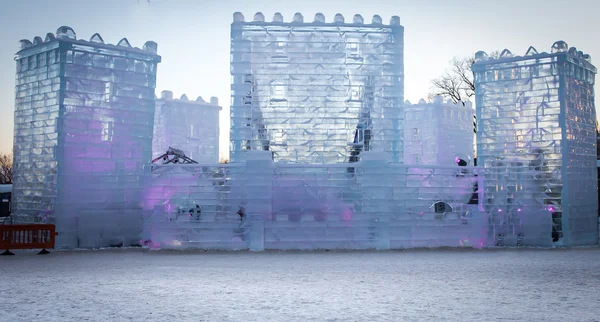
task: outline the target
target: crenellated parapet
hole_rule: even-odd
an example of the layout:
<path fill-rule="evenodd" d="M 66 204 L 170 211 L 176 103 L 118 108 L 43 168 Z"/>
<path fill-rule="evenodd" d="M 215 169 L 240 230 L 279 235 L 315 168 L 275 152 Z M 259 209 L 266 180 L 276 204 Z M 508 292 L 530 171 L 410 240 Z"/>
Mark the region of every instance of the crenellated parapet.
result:
<path fill-rule="evenodd" d="M 195 104 L 205 106 L 216 106 L 219 110 L 223 109 L 219 106 L 219 102 L 217 97 L 211 97 L 209 101 L 205 101 L 200 95 L 194 100 L 189 99 L 186 94 L 182 94 L 179 98 L 175 98 L 173 92 L 169 90 L 163 90 L 161 93 L 160 98 L 156 98 L 159 100 L 166 101 L 172 101 L 191 104 Z"/>
<path fill-rule="evenodd" d="M 261 11 L 254 14 L 252 21 L 246 21 L 244 15 L 240 12 L 235 12 L 233 15 L 233 23 L 266 24 L 275 24 L 308 25 L 308 24 L 319 25 L 384 25 L 381 16 L 377 15 L 372 16 L 370 23 L 365 23 L 365 19 L 359 14 L 355 14 L 352 18 L 352 20 L 347 22 L 342 14 L 338 13 L 334 16 L 332 22 L 327 22 L 323 13 L 316 13 L 312 21 L 306 21 L 301 13 L 295 13 L 291 20 L 287 22 L 284 19 L 283 15 L 279 12 L 275 13 L 271 21 L 267 21 L 263 13 Z M 389 23 L 389 26 L 400 26 L 400 17 L 396 16 L 392 16 Z"/>
<path fill-rule="evenodd" d="M 409 107 L 414 106 L 416 107 L 426 105 L 433 105 L 450 108 L 457 109 L 463 109 L 467 111 L 469 110 L 474 111 L 472 102 L 468 101 L 460 101 L 455 103 L 449 98 L 445 103 L 442 96 L 438 95 L 433 97 L 432 102 L 429 102 L 423 98 L 420 99 L 417 104 L 413 104 L 408 100 L 405 101 L 405 107 Z"/>
<path fill-rule="evenodd" d="M 153 41 L 149 41 L 145 42 L 142 48 L 134 47 L 131 45 L 127 38 L 123 38 L 116 44 L 105 43 L 101 35 L 98 32 L 92 35 L 89 40 L 77 39 L 76 32 L 70 26 L 62 26 L 57 29 L 56 33 L 47 33 L 44 39 L 39 36 L 34 37 L 32 41 L 28 39 L 23 39 L 19 41 L 19 53 L 34 49 L 35 47 L 42 46 L 57 42 L 68 42 L 74 44 L 111 49 L 130 51 L 158 57 L 157 52 L 157 43 Z"/>
<path fill-rule="evenodd" d="M 565 41 L 560 40 L 555 42 L 554 42 L 550 49 L 550 53 L 546 52 L 539 52 L 535 47 L 530 46 L 523 56 L 515 55 L 508 49 L 503 50 L 498 57 L 489 56 L 485 51 L 479 51 L 475 53 L 475 61 L 474 70 L 477 70 L 477 65 L 481 66 L 486 65 L 520 61 L 532 59 L 541 59 L 549 57 L 563 56 L 569 61 L 594 73 L 594 75 L 597 71 L 596 67 L 592 64 L 591 56 L 578 49 L 575 47 L 569 47 Z"/>

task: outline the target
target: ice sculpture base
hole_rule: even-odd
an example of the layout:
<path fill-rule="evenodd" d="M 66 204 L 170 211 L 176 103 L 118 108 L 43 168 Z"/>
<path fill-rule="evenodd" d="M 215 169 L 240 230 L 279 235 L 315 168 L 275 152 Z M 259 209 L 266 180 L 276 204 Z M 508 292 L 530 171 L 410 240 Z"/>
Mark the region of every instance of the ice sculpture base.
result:
<path fill-rule="evenodd" d="M 350 164 L 296 165 L 273 163 L 266 153 L 250 153 L 245 162 L 223 165 L 163 165 L 155 167 L 145 198 L 144 239 L 153 248 L 191 248 L 233 250 L 247 249 L 257 251 L 268 249 L 303 250 L 336 249 L 374 249 L 379 250 L 432 247 L 552 246 L 552 219 L 549 211 L 520 208 L 518 214 L 506 213 L 506 218 L 497 214 L 492 216 L 473 200 L 483 198 L 482 192 L 477 192 L 476 185 L 483 186 L 484 174 L 474 167 L 453 167 L 389 164 L 382 160 L 383 155 L 366 153 L 362 161 Z M 239 213 L 245 213 L 244 222 L 240 221 Z"/>

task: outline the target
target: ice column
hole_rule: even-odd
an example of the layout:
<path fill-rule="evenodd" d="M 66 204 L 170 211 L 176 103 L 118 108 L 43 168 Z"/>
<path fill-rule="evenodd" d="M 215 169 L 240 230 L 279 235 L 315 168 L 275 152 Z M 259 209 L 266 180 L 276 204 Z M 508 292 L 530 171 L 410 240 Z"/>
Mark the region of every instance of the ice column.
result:
<path fill-rule="evenodd" d="M 358 175 L 357 184 L 362 190 L 361 206 L 362 213 L 367 216 L 369 223 L 369 229 L 373 231 L 372 237 L 374 241 L 375 248 L 379 250 L 390 250 L 390 227 L 391 217 L 398 208 L 393 197 L 394 188 L 389 177 L 392 172 L 385 159 L 385 155 L 380 152 L 366 151 L 360 163 L 361 171 Z"/>
<path fill-rule="evenodd" d="M 248 232 L 249 244 L 249 249 L 253 251 L 261 251 L 265 249 L 264 240 L 264 219 L 272 214 L 273 188 L 273 164 L 270 153 L 266 151 L 254 151 L 245 154 L 246 172 L 246 181 L 243 185 L 246 199 L 239 206 L 240 211 L 243 211 L 245 216 L 243 225 L 245 226 Z"/>

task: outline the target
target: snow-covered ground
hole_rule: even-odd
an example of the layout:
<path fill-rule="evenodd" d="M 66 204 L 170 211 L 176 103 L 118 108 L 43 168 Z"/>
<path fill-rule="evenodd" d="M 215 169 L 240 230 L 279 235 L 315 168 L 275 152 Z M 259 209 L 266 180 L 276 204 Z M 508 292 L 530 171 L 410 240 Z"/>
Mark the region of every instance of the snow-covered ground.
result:
<path fill-rule="evenodd" d="M 564 250 L 503 249 L 499 250 L 415 250 L 392 252 L 297 252 L 235 253 L 155 251 L 132 249 L 92 251 L 57 252 L 42 257 L 30 252 L 0 258 L 0 321 L 327 321 L 415 321 L 419 320 L 492 321 L 600 321 L 600 247 Z"/>

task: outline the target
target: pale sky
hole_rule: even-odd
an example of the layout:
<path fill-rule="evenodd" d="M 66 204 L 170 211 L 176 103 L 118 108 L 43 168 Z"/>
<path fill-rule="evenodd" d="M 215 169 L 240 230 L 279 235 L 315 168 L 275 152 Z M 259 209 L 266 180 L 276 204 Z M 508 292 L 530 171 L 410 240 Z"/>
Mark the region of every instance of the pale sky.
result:
<path fill-rule="evenodd" d="M 386 24 L 392 15 L 399 15 L 405 30 L 404 60 L 405 68 L 405 98 L 413 102 L 427 96 L 431 80 L 444 72 L 453 56 L 468 56 L 479 50 L 491 51 L 507 48 L 515 55 L 523 55 L 531 44 L 540 52 L 549 51 L 553 41 L 562 40 L 591 55 L 593 63 L 600 64 L 600 42 L 597 37 L 600 30 L 600 1 L 590 0 L 555 1 L 548 0 L 362 0 L 149 0 L 86 0 L 3 0 L 0 4 L 0 138 L 0 153 L 12 150 L 13 130 L 15 64 L 13 59 L 20 39 L 31 39 L 38 35 L 42 37 L 63 25 L 72 27 L 79 38 L 88 40 L 95 32 L 99 32 L 106 42 L 115 44 L 126 36 L 132 45 L 140 48 L 146 40 L 156 41 L 163 61 L 158 68 L 157 94 L 166 89 L 173 91 L 176 98 L 184 94 L 193 99 L 201 95 L 206 101 L 212 96 L 218 97 L 223 109 L 221 116 L 221 155 L 226 154 L 228 149 L 230 79 L 229 64 L 230 27 L 233 12 L 241 11 L 249 21 L 257 11 L 262 11 L 269 22 L 276 11 L 282 12 L 285 21 L 290 21 L 295 12 L 303 13 L 306 21 L 311 21 L 315 13 L 322 12 L 329 23 L 339 11 L 348 21 L 358 12 L 369 22 L 373 14 L 380 14 Z M 600 106 L 600 100 L 596 96 L 596 106 Z"/>

